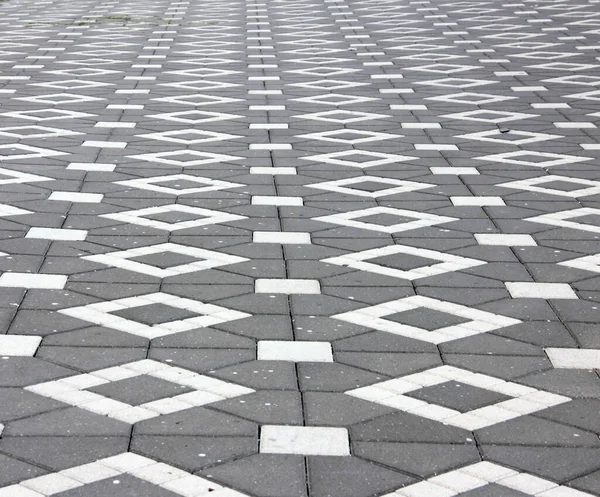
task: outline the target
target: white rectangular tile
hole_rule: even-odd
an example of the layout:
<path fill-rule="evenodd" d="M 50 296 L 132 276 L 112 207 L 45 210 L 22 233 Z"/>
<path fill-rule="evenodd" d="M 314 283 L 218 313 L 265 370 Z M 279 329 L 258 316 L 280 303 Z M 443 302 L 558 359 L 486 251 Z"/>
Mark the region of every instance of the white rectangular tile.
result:
<path fill-rule="evenodd" d="M 321 292 L 320 285 L 318 280 L 298 279 L 257 279 L 255 282 L 255 293 L 286 294 L 320 294 Z"/>

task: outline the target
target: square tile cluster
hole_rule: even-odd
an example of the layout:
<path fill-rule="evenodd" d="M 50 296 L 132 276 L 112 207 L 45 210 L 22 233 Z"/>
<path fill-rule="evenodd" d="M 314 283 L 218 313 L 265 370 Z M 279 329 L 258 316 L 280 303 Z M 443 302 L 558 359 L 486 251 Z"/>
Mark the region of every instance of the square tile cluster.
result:
<path fill-rule="evenodd" d="M 450 366 L 440 366 L 422 372 L 405 376 L 369 386 L 347 391 L 346 394 L 450 425 L 473 431 L 564 403 L 569 402 L 570 398 L 486 375 Z M 452 382 L 467 386 L 485 390 L 498 395 L 511 398 L 494 402 L 494 395 L 489 396 L 490 400 L 484 401 L 485 405 L 462 412 L 442 405 L 443 398 L 439 401 L 427 401 L 435 398 L 440 392 L 418 398 L 413 395 L 432 387 L 448 383 Z"/>
<path fill-rule="evenodd" d="M 508 495 L 513 495 L 513 491 L 532 497 L 592 497 L 592 495 L 527 473 L 521 472 L 493 463 L 485 461 L 460 468 L 399 489 L 392 493 L 387 494 L 383 497 L 455 497 L 459 495 L 467 495 L 480 489 L 485 495 L 485 489 L 488 485 L 494 486 L 497 491 L 494 495 L 502 495 L 502 491 Z"/>
<path fill-rule="evenodd" d="M 249 259 L 208 250 L 171 243 L 165 243 L 156 245 L 103 254 L 82 257 L 82 259 L 148 275 L 163 278 L 204 270 L 230 264 L 244 262 Z M 178 263 L 178 256 L 187 263 Z M 143 262 L 133 259 L 140 259 L 148 262 Z M 168 264 L 168 267 L 159 267 Z M 153 264 L 147 261 L 155 261 Z"/>
<path fill-rule="evenodd" d="M 131 297 L 59 310 L 59 313 L 99 325 L 150 339 L 178 333 L 198 328 L 202 328 L 234 320 L 246 318 L 249 314 L 215 305 L 180 297 L 162 292 L 157 292 L 140 296 Z M 116 313 L 124 314 L 129 317 L 124 317 Z"/>
<path fill-rule="evenodd" d="M 152 360 L 147 359 L 48 382 L 27 386 L 26 390 L 67 404 L 131 424 L 147 419 L 252 393 L 252 389 L 196 373 L 188 370 Z M 160 381 L 151 381 L 154 387 L 153 392 L 139 391 L 137 384 L 132 384 L 132 379 L 142 379 L 146 377 Z M 185 393 L 176 393 L 181 389 Z M 123 393 L 129 389 L 133 391 Z M 130 384 L 128 389 L 126 383 Z"/>
<path fill-rule="evenodd" d="M 432 298 L 420 296 L 412 296 L 332 316 L 332 318 L 374 329 L 436 344 L 467 337 L 521 323 L 520 320 L 503 316 Z M 432 311 L 431 325 L 419 324 L 429 321 L 427 310 Z M 410 322 L 416 320 L 415 326 Z"/>
<path fill-rule="evenodd" d="M 21 483 L 0 488 L 0 497 L 46 497 L 89 485 L 96 484 L 96 488 L 106 481 L 104 491 L 112 494 L 115 490 L 114 481 L 120 477 L 128 476 L 133 477 L 157 487 L 157 492 L 168 491 L 183 497 L 247 497 L 245 494 L 232 490 L 205 479 L 164 463 L 160 463 L 152 459 L 128 452 L 61 471 L 25 480 Z"/>

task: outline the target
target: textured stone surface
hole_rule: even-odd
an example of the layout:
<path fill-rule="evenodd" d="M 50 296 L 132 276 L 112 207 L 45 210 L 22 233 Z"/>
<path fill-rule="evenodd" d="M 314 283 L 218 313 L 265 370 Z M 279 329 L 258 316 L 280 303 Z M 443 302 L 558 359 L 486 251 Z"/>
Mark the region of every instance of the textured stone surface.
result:
<path fill-rule="evenodd" d="M 598 349 L 600 345 L 600 146 L 600 28 L 596 0 L 531 3 L 397 0 L 185 1 L 0 0 L 0 496 L 117 497 L 244 497 L 509 497 L 571 495 L 600 496 Z"/>

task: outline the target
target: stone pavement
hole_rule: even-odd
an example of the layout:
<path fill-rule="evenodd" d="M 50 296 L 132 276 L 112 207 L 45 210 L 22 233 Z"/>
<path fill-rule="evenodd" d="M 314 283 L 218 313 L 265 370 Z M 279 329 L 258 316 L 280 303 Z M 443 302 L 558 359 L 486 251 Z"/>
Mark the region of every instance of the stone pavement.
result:
<path fill-rule="evenodd" d="M 0 13 L 0 497 L 455 497 L 580 497 L 600 495 L 600 281 L 600 0 L 1 0 Z"/>

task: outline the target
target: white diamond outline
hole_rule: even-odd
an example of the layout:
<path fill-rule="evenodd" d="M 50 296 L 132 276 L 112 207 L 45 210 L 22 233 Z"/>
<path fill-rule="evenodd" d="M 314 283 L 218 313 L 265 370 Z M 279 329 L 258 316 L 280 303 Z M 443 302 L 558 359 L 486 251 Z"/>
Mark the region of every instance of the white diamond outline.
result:
<path fill-rule="evenodd" d="M 509 381 L 496 377 L 448 365 L 442 365 L 417 373 L 411 374 L 372 385 L 346 391 L 345 394 L 398 409 L 398 410 L 467 430 L 474 431 L 571 401 L 571 398 Z M 419 399 L 415 399 L 404 394 L 449 382 L 453 381 L 507 396 L 512 398 L 463 412 Z"/>
<path fill-rule="evenodd" d="M 342 129 L 297 135 L 298 138 L 305 138 L 315 140 L 348 144 L 352 145 L 399 138 L 403 137 L 404 135 L 370 131 L 349 129 L 344 128 Z M 342 135 L 352 133 L 363 136 L 363 138 L 349 139 L 345 139 L 335 138 L 336 135 Z"/>
<path fill-rule="evenodd" d="M 139 138 L 185 144 L 189 145 L 242 138 L 242 136 L 225 133 L 215 132 L 202 130 L 198 130 L 193 128 L 188 128 L 169 131 L 150 133 L 135 135 Z M 191 140 L 177 139 L 177 135 L 194 134 L 201 136 L 205 136 L 205 138 L 200 138 Z"/>
<path fill-rule="evenodd" d="M 307 185 L 307 187 L 314 188 L 337 193 L 373 198 L 421 190 L 435 187 L 436 185 L 415 182 L 390 178 L 364 175 L 350 178 Z M 372 192 L 351 188 L 345 188 L 346 185 L 360 184 L 366 182 L 374 182 L 384 184 L 394 185 L 396 186 Z"/>
<path fill-rule="evenodd" d="M 370 328 L 434 344 L 438 344 L 491 331 L 521 323 L 518 319 L 511 318 L 428 297 L 416 295 L 331 316 L 332 318 Z M 448 326 L 432 331 L 383 319 L 389 315 L 422 308 L 430 309 L 470 320 L 466 323 Z"/>
<path fill-rule="evenodd" d="M 204 270 L 231 264 L 245 262 L 250 259 L 204 249 L 168 242 L 161 244 L 102 254 L 81 257 L 82 259 L 103 264 L 114 267 L 161 278 L 165 278 Z M 128 259 L 149 255 L 158 254 L 167 252 L 184 255 L 204 260 L 165 268 L 156 267 L 150 264 L 133 261 Z"/>
<path fill-rule="evenodd" d="M 3 149 L 18 149 L 28 153 L 13 155 L 4 155 L 0 153 L 0 161 L 6 161 L 28 159 L 41 158 L 54 157 L 64 155 L 70 155 L 65 152 L 61 152 L 50 149 L 15 143 L 11 144 L 6 144 L 0 145 L 0 151 Z"/>
<path fill-rule="evenodd" d="M 190 228 L 245 219 L 248 217 L 218 211 L 178 204 L 169 205 L 139 209 L 117 213 L 105 214 L 98 216 L 118 221 L 169 231 L 173 231 Z M 194 214 L 201 216 L 208 216 L 204 219 L 200 219 L 170 223 L 150 219 L 146 219 L 142 216 L 167 213 L 168 212 L 180 212 Z"/>
<path fill-rule="evenodd" d="M 437 251 L 405 245 L 391 245 L 384 247 L 367 250 L 324 259 L 320 262 L 348 267 L 359 270 L 413 281 L 422 278 L 440 275 L 448 272 L 459 271 L 487 264 L 488 262 Z M 438 263 L 407 270 L 394 269 L 365 261 L 375 258 L 390 256 L 397 254 L 403 254 L 416 256 L 439 261 Z"/>
<path fill-rule="evenodd" d="M 335 109 L 333 110 L 292 116 L 295 118 L 313 120 L 343 124 L 347 124 L 371 120 L 391 118 L 391 115 L 370 113 L 355 111 L 351 111 L 340 109 Z M 357 117 L 350 117 L 346 119 L 327 118 L 328 115 L 334 115 L 336 114 L 354 115 Z"/>
<path fill-rule="evenodd" d="M 596 215 L 600 216 L 600 209 L 584 207 L 553 213 L 545 214 L 523 219 L 526 221 L 565 228 L 567 228 L 596 233 L 600 233 L 600 226 L 595 226 L 576 222 L 568 221 L 569 219 L 588 215 Z"/>
<path fill-rule="evenodd" d="M 18 138 L 24 140 L 38 138 L 46 138 L 66 136 L 72 136 L 83 135 L 85 133 L 59 128 L 36 125 L 23 125 L 21 126 L 12 126 L 0 128 L 0 136 L 5 136 Z M 29 134 L 12 133 L 11 131 L 17 131 L 23 129 L 36 129 L 42 131 L 47 131 L 47 133 Z"/>
<path fill-rule="evenodd" d="M 457 138 L 464 138 L 469 140 L 473 140 L 496 143 L 504 145 L 510 145 L 519 146 L 521 145 L 563 138 L 565 138 L 561 135 L 556 135 L 518 130 L 510 130 L 505 134 L 521 135 L 525 137 L 517 140 L 508 140 L 489 138 L 492 136 L 503 136 L 505 133 L 496 129 L 497 130 L 492 130 L 465 134 L 457 136 Z"/>
<path fill-rule="evenodd" d="M 223 307 L 194 300 L 183 298 L 164 292 L 157 292 L 134 297 L 129 297 L 58 310 L 62 314 L 116 330 L 150 339 L 166 336 L 194 329 L 206 327 L 252 316 L 243 312 L 228 309 Z M 111 314 L 111 312 L 144 306 L 152 304 L 163 304 L 167 306 L 190 311 L 202 315 L 194 317 L 151 326 Z"/>
<path fill-rule="evenodd" d="M 50 486 L 54 489 L 58 489 L 58 493 L 108 479 L 113 479 L 123 475 L 128 475 L 143 481 L 185 497 L 209 497 L 213 495 L 217 497 L 226 495 L 228 497 L 249 497 L 245 494 L 228 488 L 165 463 L 159 462 L 153 459 L 130 452 L 122 453 L 70 468 L 64 470 L 25 480 L 18 484 L 14 484 L 4 487 L 0 487 L 0 497 L 6 497 L 24 495 L 43 495 L 32 489 L 41 490 Z"/>
<path fill-rule="evenodd" d="M 526 150 L 518 150 L 518 151 L 474 157 L 475 159 L 506 164 L 524 165 L 533 167 L 544 168 L 577 163 L 592 160 L 592 158 L 563 154 L 559 154 Z M 549 160 L 542 162 L 534 162 L 523 160 L 518 160 L 516 157 L 529 155 L 548 158 Z"/>
<path fill-rule="evenodd" d="M 302 157 L 303 160 L 315 162 L 322 162 L 330 164 L 337 165 L 360 168 L 366 168 L 389 164 L 415 160 L 415 157 L 386 153 L 375 152 L 356 149 L 351 149 L 343 151 Z M 356 155 L 377 158 L 379 159 L 361 162 L 356 162 L 349 160 L 340 159 L 339 157 L 354 156 Z"/>
<path fill-rule="evenodd" d="M 34 182 L 43 181 L 54 181 L 55 179 L 32 174 L 15 171 L 4 168 L 0 168 L 0 176 L 9 176 L 9 179 L 0 179 L 0 185 Z"/>
<path fill-rule="evenodd" d="M 176 122 L 179 122 L 189 124 L 198 124 L 212 122 L 239 119 L 245 116 L 240 115 L 196 110 L 195 110 L 189 110 L 185 111 L 181 111 L 165 113 L 153 114 L 146 117 Z M 189 114 L 201 114 L 207 116 L 206 118 L 198 119 L 188 119 L 179 116 L 191 115 Z"/>
<path fill-rule="evenodd" d="M 600 194 L 600 181 L 594 181 L 583 179 L 557 175 L 548 175 L 521 180 L 513 181 L 496 185 L 502 187 L 542 193 L 572 198 L 576 198 Z M 551 182 L 563 182 L 584 185 L 588 186 L 577 190 L 565 191 L 556 189 L 539 187 L 538 185 Z"/>
<path fill-rule="evenodd" d="M 200 166 L 215 163 L 237 160 L 241 160 L 242 157 L 224 154 L 220 154 L 183 149 L 181 150 L 143 154 L 139 154 L 128 156 L 128 158 L 136 159 L 151 162 L 156 162 L 165 164 L 178 166 L 183 168 L 188 167 Z M 189 155 L 201 157 L 205 157 L 197 160 L 183 161 L 168 159 L 171 156 L 179 156 L 182 155 Z"/>
<path fill-rule="evenodd" d="M 580 269 L 596 273 L 600 273 L 600 254 L 593 254 L 573 259 L 566 261 L 559 262 L 556 264 L 560 265 L 573 268 Z"/>
<path fill-rule="evenodd" d="M 114 182 L 115 184 L 164 193 L 180 196 L 189 194 L 243 187 L 248 185 L 228 182 L 184 174 L 172 174 L 174 175 L 159 176 L 148 178 L 139 178 L 131 180 L 126 180 Z M 155 183 L 176 181 L 179 180 L 193 182 L 203 185 L 195 188 L 190 188 L 178 189 L 155 185 Z"/>
<path fill-rule="evenodd" d="M 314 221 L 318 221 L 350 227 L 363 229 L 391 234 L 456 221 L 456 218 L 387 207 L 371 207 L 373 208 L 362 209 L 345 213 L 341 213 L 313 218 Z M 375 224 L 356 221 L 353 219 L 375 215 L 378 214 L 387 214 L 414 218 L 414 221 L 404 222 L 388 226 L 383 226 Z"/>
<path fill-rule="evenodd" d="M 593 497 L 591 494 L 532 475 L 526 472 L 522 472 L 494 463 L 482 461 L 459 468 L 401 488 L 392 493 L 387 494 L 381 497 L 419 497 L 423 496 L 454 497 L 493 483 L 502 487 L 519 491 L 531 497 L 558 497 L 562 496 L 577 497 Z"/>
<path fill-rule="evenodd" d="M 184 368 L 174 366 L 150 359 L 143 359 L 133 362 L 59 379 L 27 386 L 25 390 L 63 403 L 130 424 L 172 413 L 256 392 L 253 389 L 200 374 Z M 92 387 L 114 383 L 121 380 L 140 377 L 148 376 L 166 381 L 175 385 L 190 387 L 193 391 L 144 403 L 136 406 L 87 390 Z M 206 395 L 198 395 L 199 391 Z"/>

